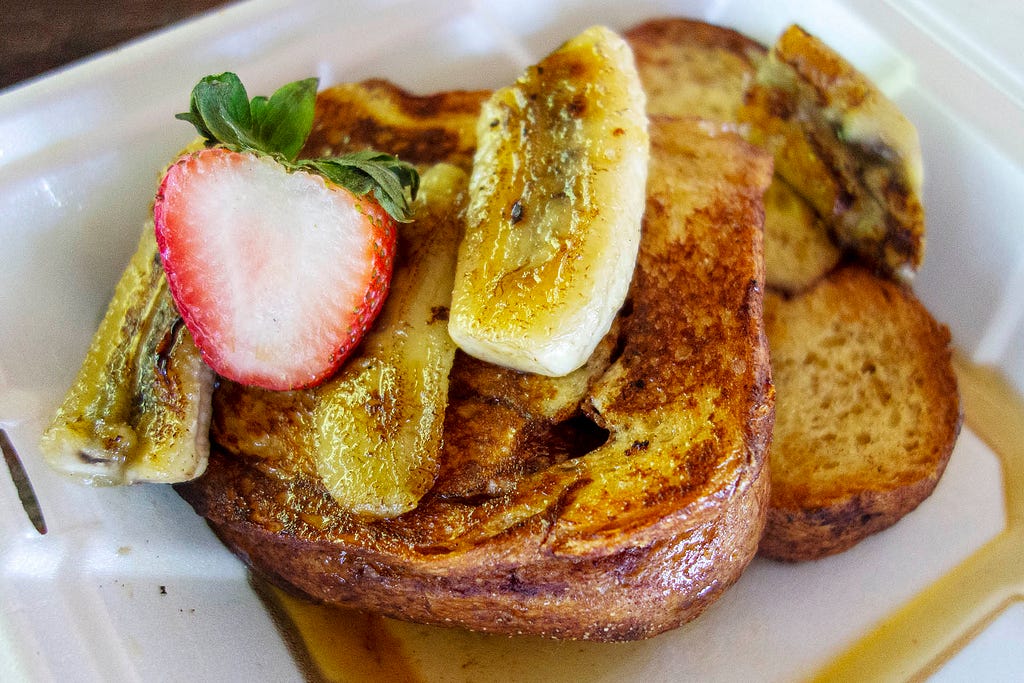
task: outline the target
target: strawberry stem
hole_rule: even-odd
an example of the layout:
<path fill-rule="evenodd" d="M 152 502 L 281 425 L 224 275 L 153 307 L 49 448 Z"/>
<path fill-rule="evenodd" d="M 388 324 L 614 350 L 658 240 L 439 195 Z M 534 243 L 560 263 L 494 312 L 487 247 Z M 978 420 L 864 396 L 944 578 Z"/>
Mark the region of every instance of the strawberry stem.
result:
<path fill-rule="evenodd" d="M 411 220 L 410 202 L 416 197 L 420 179 L 414 166 L 391 155 L 373 150 L 366 150 L 340 156 L 314 159 L 296 159 L 313 125 L 318 79 L 310 78 L 283 85 L 270 97 L 258 96 L 250 99 L 239 77 L 231 72 L 203 77 L 192 90 L 189 112 L 176 114 L 176 118 L 191 123 L 210 146 L 219 144 L 238 152 L 251 152 L 272 156 L 291 170 L 300 169 L 314 172 L 358 195 L 371 194 L 381 207 L 397 221 L 404 222 Z"/>

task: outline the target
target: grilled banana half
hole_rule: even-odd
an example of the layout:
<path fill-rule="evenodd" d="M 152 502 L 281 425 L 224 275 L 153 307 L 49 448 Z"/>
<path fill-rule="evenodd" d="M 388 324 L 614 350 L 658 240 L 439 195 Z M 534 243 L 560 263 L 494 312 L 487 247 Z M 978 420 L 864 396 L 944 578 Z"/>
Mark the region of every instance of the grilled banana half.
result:
<path fill-rule="evenodd" d="M 892 274 L 910 275 L 922 264 L 924 248 L 924 211 L 921 204 L 922 166 L 920 146 L 916 129 L 873 83 L 831 49 L 796 25 L 787 28 L 760 66 L 739 117 L 750 124 L 751 139 L 774 153 L 776 171 L 812 205 L 830 226 L 836 241 Z"/>
<path fill-rule="evenodd" d="M 201 358 L 171 299 L 159 261 L 152 223 L 143 232 L 138 248 L 115 290 L 114 296 L 91 344 L 80 371 L 42 439 L 41 446 L 48 463 L 58 471 L 98 484 L 128 484 L 138 482 L 177 483 L 199 476 L 206 468 L 209 449 L 208 435 L 214 374 Z"/>
<path fill-rule="evenodd" d="M 393 517 L 413 509 L 433 484 L 437 473 L 450 373 L 456 349 L 446 329 L 458 241 L 460 237 L 467 182 L 465 171 L 443 163 L 423 174 L 413 222 L 403 227 L 399 247 L 398 262 L 387 303 L 359 352 L 336 376 L 316 390 L 313 413 L 314 433 L 312 457 L 324 485 L 341 507 L 357 515 L 372 517 Z"/>
<path fill-rule="evenodd" d="M 483 106 L 477 127 L 478 144 L 471 177 L 466 234 L 459 251 L 449 332 L 461 349 L 480 359 L 524 371 L 560 377 L 582 366 L 609 328 L 627 293 L 635 264 L 644 204 L 649 148 L 644 95 L 629 46 L 609 29 L 593 26 L 526 71 L 514 85 L 497 91 Z"/>

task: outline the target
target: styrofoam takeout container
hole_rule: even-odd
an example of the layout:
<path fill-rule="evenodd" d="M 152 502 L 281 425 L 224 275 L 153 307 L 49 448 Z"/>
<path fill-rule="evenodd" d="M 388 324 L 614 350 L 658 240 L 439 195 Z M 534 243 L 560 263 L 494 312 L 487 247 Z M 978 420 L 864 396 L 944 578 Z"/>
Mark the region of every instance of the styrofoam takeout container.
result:
<path fill-rule="evenodd" d="M 1019 393 L 1024 387 L 1024 145 L 1024 9 L 1009 0 L 979 6 L 954 0 L 745 3 L 730 0 L 601 2 L 527 0 L 505 3 L 441 0 L 352 3 L 268 0 L 238 4 L 0 94 L 0 422 L 23 460 L 49 526 L 46 536 L 32 529 L 7 474 L 0 474 L 0 680 L 296 680 L 302 675 L 239 562 L 218 543 L 200 519 L 167 486 L 91 489 L 64 480 L 40 463 L 37 436 L 71 380 L 145 219 L 160 168 L 191 136 L 190 127 L 171 118 L 186 107 L 190 87 L 204 74 L 234 69 L 254 93 L 315 73 L 323 85 L 381 75 L 417 92 L 499 86 L 568 37 L 594 22 L 622 29 L 656 15 L 686 15 L 730 26 L 770 44 L 788 23 L 798 22 L 849 58 L 892 96 L 919 128 L 925 159 L 929 249 L 915 288 L 937 318 L 949 324 L 964 358 L 995 366 Z M 395 629 L 407 654 L 430 680 L 536 679 L 793 680 L 851 661 L 873 662 L 885 676 L 1024 680 L 1024 607 L 1021 583 L 989 586 L 979 568 L 992 557 L 1024 559 L 1020 492 L 1003 483 L 1020 471 L 1020 452 L 997 455 L 972 427 L 972 403 L 968 402 L 968 423 L 935 495 L 901 523 L 835 558 L 794 566 L 756 560 L 734 588 L 695 622 L 645 643 L 609 646 L 526 641 L 491 657 L 489 638 L 456 636 L 423 627 Z M 918 623 L 938 595 L 950 618 Z"/>

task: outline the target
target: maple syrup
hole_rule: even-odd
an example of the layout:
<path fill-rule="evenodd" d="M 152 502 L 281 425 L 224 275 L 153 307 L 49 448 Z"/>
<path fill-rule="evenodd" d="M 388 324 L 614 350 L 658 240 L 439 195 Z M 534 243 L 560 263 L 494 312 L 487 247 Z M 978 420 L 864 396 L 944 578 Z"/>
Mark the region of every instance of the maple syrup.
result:
<path fill-rule="evenodd" d="M 995 452 L 1002 463 L 1007 514 L 1007 528 L 952 571 L 931 585 L 817 674 L 817 680 L 924 679 L 967 644 L 1024 591 L 1024 567 L 1019 561 L 1024 543 L 1024 401 L 996 371 L 980 367 L 958 356 L 954 361 L 967 426 Z M 568 643 L 529 638 L 505 638 L 394 622 L 379 616 L 307 603 L 268 585 L 258 583 L 257 588 L 283 632 L 304 675 L 311 681 L 421 681 L 426 679 L 402 643 L 413 637 L 427 638 L 446 650 L 453 668 L 471 671 L 474 658 L 513 660 L 527 652 L 539 672 L 553 673 L 552 667 L 564 670 L 575 678 L 586 678 L 582 666 L 605 674 L 625 657 L 655 653 L 650 642 L 619 644 Z"/>
<path fill-rule="evenodd" d="M 997 456 L 1001 462 L 1006 512 L 1006 525 L 1002 532 L 979 548 L 969 557 L 899 609 L 816 676 L 818 681 L 857 680 L 924 680 L 960 651 L 1024 593 L 1024 466 L 1024 401 L 997 370 L 980 366 L 956 354 L 954 360 L 965 423 Z"/>
<path fill-rule="evenodd" d="M 315 604 L 292 596 L 279 589 L 254 578 L 254 587 L 267 606 L 305 678 L 310 681 L 357 683 L 387 681 L 397 683 L 414 683 L 421 680 L 404 656 L 400 642 L 385 629 L 383 618 L 372 614 Z"/>

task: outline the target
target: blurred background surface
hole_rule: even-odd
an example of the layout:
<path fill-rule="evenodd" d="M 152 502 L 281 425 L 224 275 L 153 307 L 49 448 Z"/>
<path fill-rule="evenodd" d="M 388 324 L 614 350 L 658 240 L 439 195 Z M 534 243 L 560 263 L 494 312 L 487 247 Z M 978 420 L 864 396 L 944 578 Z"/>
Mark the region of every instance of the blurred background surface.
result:
<path fill-rule="evenodd" d="M 0 31 L 0 90 L 102 51 L 112 49 L 133 39 L 227 4 L 226 0 L 70 0 L 59 2 L 32 0 L 5 0 L 2 5 L 3 22 Z"/>

